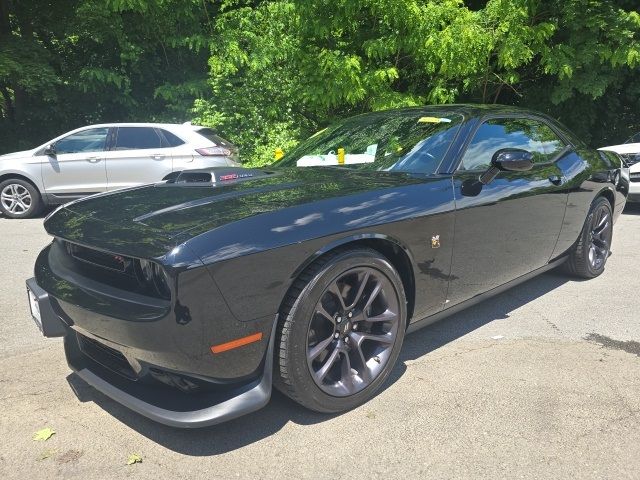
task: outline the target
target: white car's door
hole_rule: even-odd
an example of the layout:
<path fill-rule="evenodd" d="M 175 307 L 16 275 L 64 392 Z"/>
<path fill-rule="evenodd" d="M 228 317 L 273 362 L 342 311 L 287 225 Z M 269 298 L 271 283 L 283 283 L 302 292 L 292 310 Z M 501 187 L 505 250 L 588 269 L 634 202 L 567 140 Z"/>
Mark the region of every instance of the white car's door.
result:
<path fill-rule="evenodd" d="M 201 156 L 194 150 L 194 146 L 190 144 L 173 133 L 164 128 L 157 128 L 164 138 L 164 144 L 167 145 L 167 152 L 170 152 L 173 160 L 172 165 L 173 171 L 180 171 L 188 169 L 200 168 L 200 165 L 193 164 L 196 156 Z"/>
<path fill-rule="evenodd" d="M 107 182 L 105 163 L 105 147 L 109 129 L 105 127 L 90 128 L 73 133 L 56 141 L 53 145 L 56 154 L 43 156 L 42 165 L 42 177 L 45 190 L 48 194 L 63 196 L 67 195 L 71 196 L 102 192 L 106 190 Z"/>
<path fill-rule="evenodd" d="M 117 127 L 111 150 L 106 152 L 107 189 L 112 190 L 143 184 L 156 183 L 172 172 L 172 159 L 171 150 L 164 142 L 155 128 L 135 126 L 129 127 Z"/>

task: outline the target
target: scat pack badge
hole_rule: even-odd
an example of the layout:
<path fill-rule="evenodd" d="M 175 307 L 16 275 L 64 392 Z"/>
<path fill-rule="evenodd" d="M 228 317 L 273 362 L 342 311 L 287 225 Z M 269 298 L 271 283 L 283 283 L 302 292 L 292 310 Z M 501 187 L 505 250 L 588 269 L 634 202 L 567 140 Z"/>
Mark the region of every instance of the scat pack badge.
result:
<path fill-rule="evenodd" d="M 435 235 L 431 237 L 431 248 L 439 248 L 440 246 L 440 237 L 439 235 Z"/>

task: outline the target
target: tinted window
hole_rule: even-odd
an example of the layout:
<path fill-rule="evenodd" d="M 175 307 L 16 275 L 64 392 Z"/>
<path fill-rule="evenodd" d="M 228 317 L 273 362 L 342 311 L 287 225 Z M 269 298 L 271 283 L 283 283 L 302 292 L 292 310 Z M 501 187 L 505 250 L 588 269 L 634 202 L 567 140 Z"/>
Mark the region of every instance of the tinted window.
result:
<path fill-rule="evenodd" d="M 435 115 L 422 112 L 409 112 L 403 111 L 368 114 L 345 120 L 320 132 L 304 142 L 281 160 L 277 165 L 285 167 L 326 166 L 341 166 L 363 170 L 394 171 L 422 173 L 432 174 L 436 171 L 456 134 L 463 117 L 456 114 L 443 117 L 441 113 Z"/>
<path fill-rule="evenodd" d="M 154 128 L 144 127 L 119 127 L 117 134 L 115 146 L 115 150 L 147 149 L 158 148 L 162 148 L 162 144 L 160 136 L 157 133 Z"/>
<path fill-rule="evenodd" d="M 564 142 L 556 135 L 550 127 L 539 121 L 528 119 L 493 119 L 482 124 L 475 134 L 464 155 L 460 168 L 467 170 L 486 170 L 490 165 L 491 158 L 497 150 L 505 148 L 517 148 L 529 151 L 534 155 L 534 163 L 544 163 L 552 160 L 565 146 Z"/>
<path fill-rule="evenodd" d="M 625 143 L 640 143 L 640 132 L 639 132 L 628 139 Z"/>
<path fill-rule="evenodd" d="M 606 165 L 610 168 L 621 168 L 622 164 L 621 158 L 616 153 L 608 151 L 600 151 L 599 149 L 598 153 L 601 158 Z"/>
<path fill-rule="evenodd" d="M 60 139 L 55 143 L 56 153 L 59 154 L 85 152 L 96 152 L 104 150 L 108 132 L 108 128 L 95 128 L 81 131 Z"/>
<path fill-rule="evenodd" d="M 174 134 L 164 129 L 159 129 L 165 138 L 169 146 L 172 147 L 183 145 L 185 142 L 177 136 Z"/>
<path fill-rule="evenodd" d="M 197 130 L 195 132 L 213 142 L 215 146 L 224 146 L 229 147 L 233 145 L 230 142 L 219 136 L 213 129 L 209 128 L 202 128 Z"/>

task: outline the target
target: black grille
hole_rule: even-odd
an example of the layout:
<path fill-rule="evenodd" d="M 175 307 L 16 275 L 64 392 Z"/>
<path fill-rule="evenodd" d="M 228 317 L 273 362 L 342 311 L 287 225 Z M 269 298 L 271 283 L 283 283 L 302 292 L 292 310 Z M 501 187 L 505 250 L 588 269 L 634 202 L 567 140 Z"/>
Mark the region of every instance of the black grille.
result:
<path fill-rule="evenodd" d="M 631 173 L 630 176 L 630 181 L 633 182 L 640 182 L 640 173 Z"/>
<path fill-rule="evenodd" d="M 133 259 L 119 255 L 111 254 L 88 248 L 75 244 L 64 242 L 68 253 L 76 259 L 86 263 L 118 272 L 124 273 L 131 270 L 133 267 Z"/>
<path fill-rule="evenodd" d="M 55 245 L 63 252 L 69 268 L 89 279 L 123 290 L 147 296 L 170 300 L 171 294 L 168 279 L 162 267 L 152 262 L 147 262 L 151 267 L 146 277 L 141 267 L 141 260 L 118 254 L 106 252 L 75 244 L 58 238 Z"/>
<path fill-rule="evenodd" d="M 131 366 L 122 353 L 97 341 L 83 335 L 77 333 L 78 342 L 81 351 L 90 358 L 106 368 L 131 380 L 137 380 L 137 376 Z"/>

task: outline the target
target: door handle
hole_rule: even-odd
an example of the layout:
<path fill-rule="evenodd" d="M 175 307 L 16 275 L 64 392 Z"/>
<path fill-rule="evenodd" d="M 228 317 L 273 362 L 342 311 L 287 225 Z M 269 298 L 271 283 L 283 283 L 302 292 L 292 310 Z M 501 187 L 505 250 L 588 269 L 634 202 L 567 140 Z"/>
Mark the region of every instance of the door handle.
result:
<path fill-rule="evenodd" d="M 91 163 L 96 163 L 100 161 L 100 157 L 96 156 L 92 156 L 94 157 L 87 157 L 86 160 L 87 161 Z"/>
<path fill-rule="evenodd" d="M 165 158 L 165 155 L 161 154 L 152 154 L 151 157 L 152 159 L 157 160 L 161 160 Z"/>
<path fill-rule="evenodd" d="M 548 177 L 548 179 L 552 184 L 557 185 L 561 185 L 563 182 L 563 177 L 559 175 L 552 175 Z"/>

